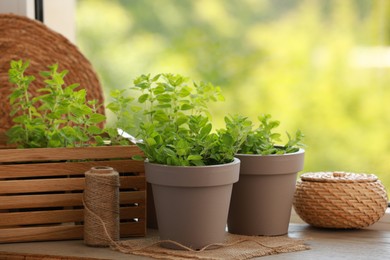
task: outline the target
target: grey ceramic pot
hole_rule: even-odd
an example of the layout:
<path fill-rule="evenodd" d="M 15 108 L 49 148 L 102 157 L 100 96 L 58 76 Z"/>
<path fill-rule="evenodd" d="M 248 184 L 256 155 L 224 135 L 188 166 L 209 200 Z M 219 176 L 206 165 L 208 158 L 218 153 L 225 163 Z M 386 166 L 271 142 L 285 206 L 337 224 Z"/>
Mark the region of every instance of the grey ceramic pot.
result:
<path fill-rule="evenodd" d="M 193 249 L 200 249 L 211 244 L 224 242 L 229 206 L 233 184 L 238 181 L 239 175 L 240 161 L 236 159 L 231 163 L 221 165 L 205 166 L 190 166 L 186 167 L 178 166 L 170 166 L 145 162 L 145 167 L 146 179 L 152 186 L 154 200 L 160 237 L 161 240 L 171 240 Z M 171 243 L 163 243 L 162 246 L 177 249 L 181 249 Z"/>
<path fill-rule="evenodd" d="M 240 173 L 240 181 L 234 184 L 231 201 L 228 220 L 228 229 L 230 233 L 246 235 L 259 235 L 274 236 L 287 234 L 290 218 L 297 177 L 297 173 L 303 169 L 304 159 L 304 150 L 300 149 L 298 152 L 284 155 L 265 155 L 267 156 L 239 154 L 235 156 L 241 160 Z"/>

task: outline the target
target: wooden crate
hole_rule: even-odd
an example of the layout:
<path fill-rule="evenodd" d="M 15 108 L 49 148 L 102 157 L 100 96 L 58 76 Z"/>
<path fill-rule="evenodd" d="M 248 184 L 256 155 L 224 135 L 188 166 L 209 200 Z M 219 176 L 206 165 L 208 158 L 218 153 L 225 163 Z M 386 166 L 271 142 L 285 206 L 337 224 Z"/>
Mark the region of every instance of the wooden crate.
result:
<path fill-rule="evenodd" d="M 66 148 L 0 149 L 0 243 L 56 240 L 83 239 L 83 216 L 82 195 L 85 184 L 84 173 L 94 166 L 111 166 L 120 173 L 120 231 L 121 237 L 142 236 L 146 235 L 146 186 L 143 162 L 130 159 L 133 155 L 142 154 L 137 146 L 106 146 L 102 147 Z"/>

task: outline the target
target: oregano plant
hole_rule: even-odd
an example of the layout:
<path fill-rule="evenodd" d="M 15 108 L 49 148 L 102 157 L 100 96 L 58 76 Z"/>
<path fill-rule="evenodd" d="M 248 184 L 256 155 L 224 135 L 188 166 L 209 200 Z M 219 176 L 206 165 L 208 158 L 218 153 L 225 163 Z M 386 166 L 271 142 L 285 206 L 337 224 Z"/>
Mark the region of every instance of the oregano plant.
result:
<path fill-rule="evenodd" d="M 280 122 L 276 120 L 272 120 L 270 114 L 264 114 L 257 117 L 260 123 L 258 127 L 249 131 L 245 141 L 242 144 L 239 150 L 239 153 L 246 154 L 256 154 L 263 155 L 280 154 L 293 153 L 298 151 L 300 147 L 304 147 L 304 144 L 302 142 L 304 136 L 302 132 L 299 130 L 296 131 L 295 136 L 291 136 L 288 132 L 287 135 L 288 141 L 284 145 L 280 144 L 281 140 L 281 134 L 273 131 L 280 125 Z"/>
<path fill-rule="evenodd" d="M 72 84 L 68 86 L 63 82 L 68 70 L 58 71 L 58 63 L 47 67 L 50 69 L 39 74 L 44 78 L 45 85 L 37 89 L 37 95 L 33 96 L 30 87 L 31 83 L 35 80 L 35 77 L 25 73 L 29 66 L 29 61 L 24 62 L 21 60 L 10 62 L 9 79 L 15 86 L 9 98 L 14 125 L 6 132 L 10 143 L 26 148 L 51 147 L 74 147 L 94 144 L 98 145 L 103 143 L 101 123 L 105 121 L 106 117 L 98 112 L 100 105 L 96 100 L 87 101 L 85 89 L 76 90 L 79 84 Z"/>
<path fill-rule="evenodd" d="M 134 80 L 134 86 L 130 89 L 138 94 L 138 98 L 134 100 L 137 105 L 133 108 L 141 113 L 141 119 L 135 136 L 144 141 L 137 144 L 143 151 L 150 162 L 162 164 L 184 166 L 197 166 L 222 164 L 232 162 L 235 154 L 244 140 L 251 126 L 246 123 L 247 119 L 239 116 L 230 116 L 225 118 L 226 129 L 213 130 L 210 113 L 208 109 L 208 103 L 224 100 L 220 88 L 209 83 L 202 82 L 196 83 L 180 75 L 167 73 L 154 76 L 148 75 L 141 75 Z"/>
<path fill-rule="evenodd" d="M 118 127 L 122 131 L 130 132 L 132 128 L 129 126 L 133 125 L 134 119 L 134 115 L 131 110 L 130 105 L 134 98 L 129 96 L 125 96 L 126 89 L 118 90 L 120 89 L 115 89 L 110 92 L 111 102 L 106 106 L 107 110 L 112 112 L 114 119 L 116 123 L 111 125 L 110 127 L 106 127 L 105 130 L 110 140 L 111 144 L 122 145 L 129 144 L 129 141 L 118 134 Z"/>

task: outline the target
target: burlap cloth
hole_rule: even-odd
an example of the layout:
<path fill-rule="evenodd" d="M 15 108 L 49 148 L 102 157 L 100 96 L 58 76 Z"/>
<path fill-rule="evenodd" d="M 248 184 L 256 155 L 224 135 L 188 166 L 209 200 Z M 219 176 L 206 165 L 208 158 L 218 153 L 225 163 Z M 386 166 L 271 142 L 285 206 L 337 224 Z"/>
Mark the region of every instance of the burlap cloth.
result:
<path fill-rule="evenodd" d="M 160 241 L 157 231 L 148 232 L 148 237 L 141 239 L 133 239 L 117 242 L 111 245 L 111 249 L 124 253 L 150 257 L 158 259 L 192 259 L 213 260 L 222 259 L 227 260 L 229 259 L 240 260 L 276 254 L 300 251 L 311 249 L 305 244 L 305 240 L 291 238 L 287 236 L 277 236 L 273 237 L 257 236 L 245 236 L 226 233 L 226 241 L 222 244 L 212 245 L 213 249 L 207 249 L 196 251 L 188 249 L 186 250 L 177 250 L 167 249 L 160 246 L 163 241 Z"/>

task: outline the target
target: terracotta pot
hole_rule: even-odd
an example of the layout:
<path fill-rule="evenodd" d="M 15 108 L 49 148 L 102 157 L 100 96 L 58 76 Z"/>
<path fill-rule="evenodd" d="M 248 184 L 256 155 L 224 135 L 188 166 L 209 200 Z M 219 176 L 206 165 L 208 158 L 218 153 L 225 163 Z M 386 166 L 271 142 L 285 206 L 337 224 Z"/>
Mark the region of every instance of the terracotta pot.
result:
<path fill-rule="evenodd" d="M 298 152 L 284 155 L 254 155 L 238 154 L 235 156 L 241 160 L 240 173 L 240 181 L 234 184 L 228 220 L 228 229 L 230 233 L 246 235 L 265 235 L 270 236 L 283 235 L 288 233 L 288 229 L 296 183 L 297 173 L 303 169 L 304 155 L 304 150 L 300 149 Z"/>
<path fill-rule="evenodd" d="M 238 182 L 240 161 L 236 159 L 231 163 L 221 165 L 205 166 L 190 166 L 186 167 L 178 166 L 170 166 L 145 162 L 145 170 L 147 181 L 152 184 L 153 193 L 159 232 L 161 240 L 169 240 L 177 242 L 185 246 L 195 249 L 199 249 L 211 244 L 224 242 L 228 212 L 233 183 Z M 176 249 L 180 248 L 171 243 L 163 243 L 162 246 Z"/>

